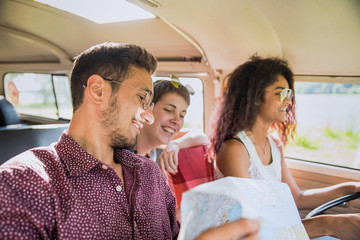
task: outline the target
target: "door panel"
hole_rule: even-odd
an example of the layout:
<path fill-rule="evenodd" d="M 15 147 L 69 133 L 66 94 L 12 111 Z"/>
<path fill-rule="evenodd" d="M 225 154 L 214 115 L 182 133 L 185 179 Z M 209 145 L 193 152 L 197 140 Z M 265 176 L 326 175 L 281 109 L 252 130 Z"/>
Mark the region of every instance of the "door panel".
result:
<path fill-rule="evenodd" d="M 330 186 L 339 183 L 350 181 L 360 181 L 360 171 L 351 169 L 347 169 L 307 162 L 287 159 L 287 164 L 294 178 L 298 185 L 301 189 L 305 189 L 318 188 Z M 360 199 L 351 201 L 344 206 L 338 206 L 331 209 L 325 213 L 360 213 Z M 301 210 L 300 214 L 302 218 L 306 216 L 311 210 Z"/>

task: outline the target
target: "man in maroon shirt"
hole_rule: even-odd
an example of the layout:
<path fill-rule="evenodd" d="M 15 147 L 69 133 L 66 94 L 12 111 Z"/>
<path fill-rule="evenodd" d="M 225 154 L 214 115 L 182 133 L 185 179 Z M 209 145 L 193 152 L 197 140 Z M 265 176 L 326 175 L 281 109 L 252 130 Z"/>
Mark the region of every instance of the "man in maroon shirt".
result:
<path fill-rule="evenodd" d="M 93 47 L 83 52 L 76 58 L 71 76 L 71 85 L 74 113 L 68 130 L 63 133 L 58 142 L 48 147 L 43 147 L 29 150 L 11 159 L 0 167 L 0 239 L 175 239 L 179 231 L 179 224 L 176 220 L 175 211 L 175 199 L 156 163 L 144 157 L 138 156 L 127 150 L 135 147 L 137 135 L 144 124 L 151 124 L 153 120 L 152 109 L 152 83 L 151 74 L 156 70 L 156 59 L 144 49 L 135 45 L 127 44 L 104 43 Z M 256 239 L 257 223 L 249 220 L 241 220 L 225 226 L 211 230 L 202 235 L 202 239 L 221 233 L 223 238 L 228 233 L 230 237 L 250 233 L 249 239 Z"/>

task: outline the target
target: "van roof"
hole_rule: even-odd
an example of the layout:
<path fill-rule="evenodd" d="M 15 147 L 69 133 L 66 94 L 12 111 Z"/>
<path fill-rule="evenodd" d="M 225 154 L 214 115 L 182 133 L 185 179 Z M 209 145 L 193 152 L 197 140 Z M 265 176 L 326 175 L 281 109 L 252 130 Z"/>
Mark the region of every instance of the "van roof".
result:
<path fill-rule="evenodd" d="M 98 24 L 64 11 L 31 0 L 0 0 L 0 19 L 0 67 L 9 64 L 44 63 L 54 64 L 61 68 L 69 68 L 74 56 L 83 50 L 95 44 L 107 41 L 122 42 L 130 42 L 141 45 L 157 56 L 160 62 L 190 62 L 225 71 L 229 71 L 246 60 L 251 55 L 255 53 L 265 56 L 281 56 L 288 60 L 296 74 L 360 76 L 360 3 L 356 0 L 337 1 L 315 0 L 290 1 L 286 0 L 267 1 L 259 0 L 229 0 L 225 1 L 207 0 L 185 0 L 179 1 L 157 0 L 159 7 L 148 6 L 147 1 L 129 0 L 131 2 L 155 14 L 157 18 L 118 23 Z"/>

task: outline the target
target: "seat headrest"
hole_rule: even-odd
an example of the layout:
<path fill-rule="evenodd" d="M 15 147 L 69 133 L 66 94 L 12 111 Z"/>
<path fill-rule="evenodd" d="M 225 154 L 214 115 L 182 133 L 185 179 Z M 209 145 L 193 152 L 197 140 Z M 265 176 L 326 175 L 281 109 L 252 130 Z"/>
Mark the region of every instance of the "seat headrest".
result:
<path fill-rule="evenodd" d="M 0 126 L 5 126 L 13 124 L 19 124 L 21 121 L 19 114 L 16 111 L 12 104 L 8 102 L 5 98 L 1 98 L 3 99 L 0 99 Z"/>

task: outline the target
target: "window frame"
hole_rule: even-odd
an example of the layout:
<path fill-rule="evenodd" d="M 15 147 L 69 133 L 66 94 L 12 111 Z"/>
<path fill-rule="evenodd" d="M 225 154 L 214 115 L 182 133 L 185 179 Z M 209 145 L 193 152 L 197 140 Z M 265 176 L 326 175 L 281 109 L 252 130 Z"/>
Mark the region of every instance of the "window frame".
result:
<path fill-rule="evenodd" d="M 64 123 L 68 123 L 72 120 L 70 119 L 60 118 L 59 115 L 58 98 L 55 89 L 54 76 L 64 76 L 70 81 L 68 74 L 64 73 L 60 73 L 42 72 L 34 70 L 35 71 L 8 71 L 3 74 L 2 79 L 2 85 L 4 94 L 4 98 L 7 99 L 8 98 L 5 83 L 5 78 L 7 74 L 46 74 L 51 76 L 51 83 L 52 91 L 54 98 L 54 102 L 56 110 L 56 114 L 57 118 L 52 118 L 43 116 L 35 115 L 24 113 L 19 112 L 20 117 L 23 122 L 32 124 L 33 123 L 45 124 Z M 71 97 L 71 92 L 69 88 L 70 94 Z M 70 87 L 70 82 L 69 85 Z"/>
<path fill-rule="evenodd" d="M 318 162 L 310 160 L 286 156 L 284 152 L 284 157 L 289 168 L 315 173 L 326 171 L 326 175 L 335 176 L 339 176 L 339 174 L 344 174 L 351 178 L 356 179 L 360 182 L 360 174 L 359 176 L 360 169 L 351 167 L 332 164 L 330 163 Z M 325 83 L 338 84 L 355 84 L 360 85 L 360 76 L 346 76 L 320 75 L 298 74 L 294 74 L 294 81 L 297 82 Z M 296 88 L 295 93 L 296 95 Z"/>

